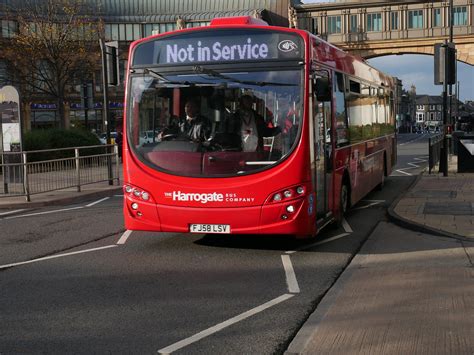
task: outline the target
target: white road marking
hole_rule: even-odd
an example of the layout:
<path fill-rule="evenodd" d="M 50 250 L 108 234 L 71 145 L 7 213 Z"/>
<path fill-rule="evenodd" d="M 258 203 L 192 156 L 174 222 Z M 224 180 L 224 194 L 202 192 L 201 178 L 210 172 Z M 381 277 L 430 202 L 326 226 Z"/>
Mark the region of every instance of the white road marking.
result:
<path fill-rule="evenodd" d="M 22 214 L 24 215 L 6 217 L 5 219 L 10 219 L 27 217 L 39 215 L 51 214 L 52 213 L 67 211 L 73 210 L 80 209 L 84 208 L 84 206 L 77 206 L 79 207 L 74 207 L 56 210 L 40 212 L 27 214 Z"/>
<path fill-rule="evenodd" d="M 342 220 L 342 225 L 346 233 L 352 233 L 353 231 L 349 224 L 348 223 L 344 217 Z"/>
<path fill-rule="evenodd" d="M 361 202 L 373 202 L 382 203 L 386 201 L 384 200 L 361 200 Z"/>
<path fill-rule="evenodd" d="M 289 292 L 295 294 L 293 293 L 298 293 L 301 291 L 300 290 L 296 277 L 292 264 L 291 260 L 289 255 L 281 255 L 281 257 L 285 271 L 286 276 L 286 280 Z"/>
<path fill-rule="evenodd" d="M 425 159 L 415 157 L 414 160 L 416 160 L 420 162 L 427 162 L 428 161 L 425 157 Z"/>
<path fill-rule="evenodd" d="M 359 210 L 364 209 L 380 204 L 380 202 L 372 202 L 367 205 L 355 208 L 352 209 L 354 210 Z"/>
<path fill-rule="evenodd" d="M 292 298 L 295 294 L 285 294 L 254 308 L 230 319 L 216 325 L 183 340 L 177 342 L 173 344 L 157 351 L 162 354 L 169 354 L 180 349 L 185 347 L 206 337 L 215 333 L 227 327 L 252 316 L 265 310 L 273 306 Z"/>
<path fill-rule="evenodd" d="M 409 167 L 403 168 L 395 170 L 397 172 L 410 176 L 412 176 L 412 174 L 404 171 L 417 168 L 420 168 L 420 165 L 410 162 L 409 162 L 406 164 L 411 166 Z M 423 162 L 427 162 L 427 159 L 419 158 L 416 157 L 412 159 L 416 160 L 419 163 Z"/>
<path fill-rule="evenodd" d="M 1 216 L 12 214 L 18 212 L 24 211 L 26 209 L 20 209 L 16 210 L 5 212 L 0 213 L 0 217 Z"/>
<path fill-rule="evenodd" d="M 297 251 L 289 251 L 285 253 L 289 254 L 294 253 L 298 251 L 301 251 L 313 248 L 313 247 L 327 243 L 341 238 L 347 236 L 351 234 L 349 233 L 343 233 L 333 237 L 320 241 L 298 248 Z"/>
<path fill-rule="evenodd" d="M 400 169 L 396 170 L 394 171 L 396 171 L 403 174 L 410 176 L 412 176 L 412 174 L 405 172 Z"/>
<path fill-rule="evenodd" d="M 106 197 L 104 198 L 103 198 L 99 200 L 86 205 L 86 207 L 91 207 L 106 200 L 110 198 L 111 197 Z"/>
<path fill-rule="evenodd" d="M 316 246 L 328 243 L 329 242 L 342 238 L 346 236 L 350 235 L 350 233 L 342 233 L 342 234 L 332 237 L 316 243 L 312 246 Z"/>
<path fill-rule="evenodd" d="M 118 195 L 114 195 L 114 197 L 122 197 L 125 195 L 121 194 L 116 194 Z"/>
<path fill-rule="evenodd" d="M 132 232 L 131 230 L 126 230 L 120 238 L 116 244 L 122 245 L 120 244 L 125 244 L 125 243 Z"/>
<path fill-rule="evenodd" d="M 62 257 L 79 254 L 84 253 L 101 250 L 109 248 L 117 247 L 117 245 L 109 245 L 107 246 L 89 249 L 73 252 L 61 254 L 54 255 L 26 261 L 22 262 L 13 263 L 4 265 L 0 265 L 0 269 L 8 268 L 10 267 L 27 264 L 57 258 Z"/>
<path fill-rule="evenodd" d="M 420 136 L 410 140 L 403 143 L 398 144 L 401 146 L 402 146 L 406 144 L 408 144 L 423 138 L 424 136 L 425 135 L 420 135 Z"/>

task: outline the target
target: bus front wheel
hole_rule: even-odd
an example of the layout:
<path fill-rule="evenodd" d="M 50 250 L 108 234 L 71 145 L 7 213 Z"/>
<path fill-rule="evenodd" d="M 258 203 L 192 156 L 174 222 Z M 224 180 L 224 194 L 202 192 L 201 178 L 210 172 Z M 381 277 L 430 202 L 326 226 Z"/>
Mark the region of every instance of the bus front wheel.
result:
<path fill-rule="evenodd" d="M 380 191 L 381 190 L 382 190 L 385 184 L 385 178 L 387 175 L 387 168 L 386 157 L 384 153 L 384 156 L 383 167 L 381 176 L 379 184 L 377 184 L 376 189 Z"/>
<path fill-rule="evenodd" d="M 349 188 L 348 183 L 344 181 L 341 186 L 339 202 L 339 221 L 343 221 L 342 220 L 347 211 L 349 207 Z"/>

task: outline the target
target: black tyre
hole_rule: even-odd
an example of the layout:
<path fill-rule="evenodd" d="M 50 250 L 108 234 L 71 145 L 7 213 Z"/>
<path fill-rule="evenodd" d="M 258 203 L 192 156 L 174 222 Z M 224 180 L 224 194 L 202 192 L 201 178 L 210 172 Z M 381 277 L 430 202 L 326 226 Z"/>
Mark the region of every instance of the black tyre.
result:
<path fill-rule="evenodd" d="M 350 192 L 348 184 L 344 181 L 341 186 L 340 197 L 339 220 L 343 221 L 342 220 L 348 209 L 350 204 L 350 198 L 349 196 Z"/>
<path fill-rule="evenodd" d="M 379 184 L 377 184 L 376 189 L 378 190 L 382 190 L 385 184 L 385 178 L 387 169 L 386 168 L 386 160 L 384 156 L 384 163 L 382 172 L 381 177 L 381 179 Z"/>

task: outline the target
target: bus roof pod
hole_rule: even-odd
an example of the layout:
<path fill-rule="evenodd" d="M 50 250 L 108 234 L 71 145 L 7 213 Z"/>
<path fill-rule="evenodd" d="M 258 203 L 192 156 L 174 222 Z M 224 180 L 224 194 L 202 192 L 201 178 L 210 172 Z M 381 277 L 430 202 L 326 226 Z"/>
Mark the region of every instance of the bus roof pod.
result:
<path fill-rule="evenodd" d="M 269 25 L 266 21 L 250 16 L 239 16 L 235 17 L 223 17 L 215 18 L 211 21 L 210 26 L 214 26 L 235 25 L 250 25 L 269 26 Z"/>

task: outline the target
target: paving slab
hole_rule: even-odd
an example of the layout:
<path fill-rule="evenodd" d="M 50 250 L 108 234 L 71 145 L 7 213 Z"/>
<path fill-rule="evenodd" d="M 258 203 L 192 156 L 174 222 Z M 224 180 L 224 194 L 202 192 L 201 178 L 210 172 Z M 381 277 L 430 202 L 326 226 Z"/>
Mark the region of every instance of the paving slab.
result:
<path fill-rule="evenodd" d="M 474 271 L 472 263 L 473 243 L 466 246 L 458 240 L 433 236 L 406 230 L 394 225 L 382 222 L 374 231 L 362 249 L 328 293 L 289 346 L 286 354 L 474 354 Z"/>

